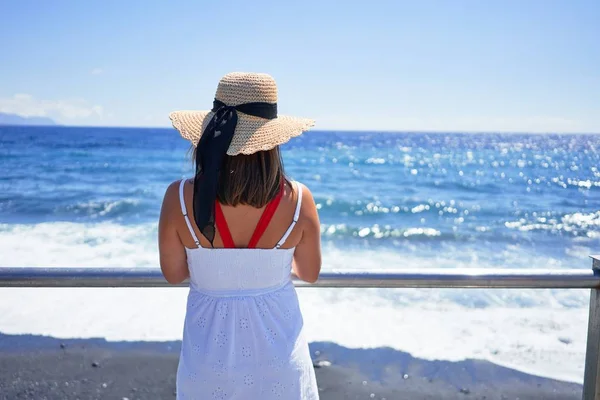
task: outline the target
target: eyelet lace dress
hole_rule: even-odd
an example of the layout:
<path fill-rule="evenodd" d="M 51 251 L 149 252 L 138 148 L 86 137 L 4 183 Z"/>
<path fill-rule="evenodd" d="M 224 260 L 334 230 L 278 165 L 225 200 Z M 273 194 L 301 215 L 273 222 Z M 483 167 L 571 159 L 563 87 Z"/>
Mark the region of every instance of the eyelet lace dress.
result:
<path fill-rule="evenodd" d="M 303 334 L 303 321 L 296 292 L 291 280 L 291 269 L 294 249 L 280 249 L 295 225 L 300 213 L 302 186 L 295 182 L 299 194 L 293 221 L 274 249 L 235 248 L 218 202 L 215 217 L 225 248 L 213 249 L 201 247 L 190 222 L 183 197 L 183 180 L 179 188 L 182 213 L 198 248 L 186 249 L 190 279 L 190 286 L 180 359 L 177 374 L 177 399 L 192 399 L 269 400 L 273 399 L 300 400 L 318 400 L 318 391 L 307 342 Z M 279 202 L 277 198 L 265 208 L 250 244 L 256 243 L 266 228 Z"/>

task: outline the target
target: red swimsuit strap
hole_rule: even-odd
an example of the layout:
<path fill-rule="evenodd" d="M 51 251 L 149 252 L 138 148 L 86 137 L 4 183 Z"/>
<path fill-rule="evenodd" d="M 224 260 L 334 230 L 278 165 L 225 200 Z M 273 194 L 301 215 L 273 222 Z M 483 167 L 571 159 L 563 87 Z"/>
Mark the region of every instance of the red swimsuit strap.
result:
<path fill-rule="evenodd" d="M 234 243 L 229 229 L 220 204 L 217 200 L 215 203 L 215 222 L 225 248 L 236 248 Z"/>
<path fill-rule="evenodd" d="M 255 248 L 258 242 L 264 233 L 280 203 L 283 196 L 284 188 L 284 180 L 282 179 L 280 190 L 274 199 L 271 200 L 267 205 L 264 210 L 253 234 L 248 244 L 248 248 Z"/>
<path fill-rule="evenodd" d="M 264 233 L 274 214 L 283 196 L 284 188 L 284 181 L 282 180 L 281 188 L 277 195 L 267 204 L 248 244 L 248 248 L 255 248 L 258 242 Z M 225 248 L 234 248 L 236 247 L 231 235 L 229 228 L 223 213 L 220 203 L 216 200 L 215 205 L 215 222 Z"/>

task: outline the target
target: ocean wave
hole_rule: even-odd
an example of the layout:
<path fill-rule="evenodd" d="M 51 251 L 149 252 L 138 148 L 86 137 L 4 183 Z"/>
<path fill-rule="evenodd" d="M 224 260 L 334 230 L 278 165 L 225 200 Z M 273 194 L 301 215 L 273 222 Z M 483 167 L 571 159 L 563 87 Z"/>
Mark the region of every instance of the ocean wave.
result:
<path fill-rule="evenodd" d="M 557 235 L 568 235 L 578 237 L 598 238 L 600 235 L 600 211 L 588 213 L 578 212 L 564 215 L 559 218 L 542 216 L 533 219 L 521 218 L 515 221 L 508 221 L 504 223 L 506 228 L 517 230 L 524 232 L 535 231 L 542 231 Z"/>
<path fill-rule="evenodd" d="M 423 200 L 418 200 L 408 197 L 397 201 L 389 200 L 384 201 L 376 200 L 371 201 L 338 199 L 332 196 L 330 197 L 316 196 L 315 201 L 318 209 L 320 213 L 363 216 L 363 215 L 406 214 L 430 214 L 440 216 L 447 215 L 462 214 L 467 215 L 481 210 L 481 206 L 477 205 L 466 205 L 454 200 L 435 200 L 431 199 Z"/>
<path fill-rule="evenodd" d="M 112 218 L 129 214 L 137 211 L 142 201 L 135 199 L 121 199 L 123 200 L 91 201 L 56 208 L 54 212 L 61 213 L 65 211 L 71 212 L 77 215 L 83 215 L 91 218 L 106 217 L 112 217 Z"/>
<path fill-rule="evenodd" d="M 438 230 L 426 227 L 414 227 L 401 229 L 388 226 L 381 226 L 377 224 L 367 227 L 354 227 L 343 224 L 321 224 L 321 234 L 326 237 L 343 237 L 366 238 L 378 239 L 387 238 L 434 238 L 439 237 L 443 234 Z"/>
<path fill-rule="evenodd" d="M 139 266 L 152 267 L 157 265 L 158 259 L 156 247 L 156 222 L 137 225 L 123 225 L 111 222 L 89 223 L 59 222 L 48 222 L 36 224 L 0 224 L 0 266 L 10 267 L 29 266 L 58 267 L 134 267 Z"/>
<path fill-rule="evenodd" d="M 373 158 L 369 158 L 364 162 L 367 164 L 385 164 L 386 160 L 384 158 L 378 157 L 379 158 L 371 157 Z"/>
<path fill-rule="evenodd" d="M 34 196 L 12 196 L 4 199 L 0 197 L 0 218 L 14 222 L 26 222 L 73 221 L 90 221 L 131 220 L 137 218 L 157 220 L 158 206 L 155 202 L 145 201 L 141 198 L 101 199 L 81 201 L 81 197 L 90 197 L 86 194 L 72 193 L 49 192 L 47 193 L 38 193 Z"/>
<path fill-rule="evenodd" d="M 156 222 L 136 225 L 123 225 L 110 222 L 88 223 L 54 222 L 37 224 L 0 224 L 0 266 L 87 267 L 158 267 L 158 250 L 156 245 L 157 229 Z M 441 251 L 424 253 L 417 247 L 412 251 L 398 251 L 387 247 L 355 248 L 340 246 L 331 241 L 323 244 L 324 270 L 373 270 L 407 268 L 419 269 L 438 268 L 494 268 L 500 266 L 525 269 L 533 267 L 560 268 L 570 263 L 557 260 L 546 254 L 526 251 L 514 244 L 497 247 L 494 254 L 483 251 L 478 254 L 463 245 L 446 245 Z M 491 291 L 481 290 L 431 291 L 425 290 L 395 292 L 383 290 L 376 295 L 391 299 L 398 304 L 407 304 L 412 302 L 447 301 L 470 307 L 507 306 L 558 306 L 567 308 L 585 305 L 586 293 L 575 291 L 543 291 L 527 290 L 513 291 L 507 290 Z M 397 234 L 407 238 L 424 237 L 435 238 L 440 236 L 439 232 L 426 228 L 409 228 Z M 364 237 L 381 232 L 375 227 L 371 227 L 363 233 Z M 348 227 L 324 227 L 326 237 L 334 229 L 342 231 Z M 498 265 L 493 256 L 497 256 L 502 264 Z"/>
<path fill-rule="evenodd" d="M 406 289 L 309 289 L 298 291 L 304 314 L 307 335 L 311 341 L 326 340 L 353 347 L 372 347 L 387 346 L 410 352 L 417 357 L 451 360 L 478 358 L 494 360 L 539 373 L 578 381 L 584 353 L 588 295 L 587 291 L 546 290 Z M 0 331 L 7 333 L 40 334 L 62 337 L 103 337 L 113 340 L 174 340 L 180 338 L 184 312 L 186 291 L 178 289 L 118 289 L 103 288 L 90 290 L 17 289 L 0 292 Z M 154 224 L 127 227 L 109 223 L 88 224 L 51 223 L 45 224 L 14 226 L 0 225 L 0 266 L 84 267 L 157 267 L 156 228 Z M 378 271 L 405 268 L 487 268 L 486 260 L 459 262 L 460 247 L 434 255 L 410 254 L 382 249 L 370 250 L 343 249 L 325 245 L 323 251 L 324 271 L 335 270 Z M 527 256 L 517 251 L 506 251 L 504 262 L 516 268 L 527 268 L 535 264 L 556 268 L 563 266 L 555 260 L 542 254 Z M 549 353 L 562 368 L 549 370 Z M 107 309 L 115 310 L 100 320 L 95 317 Z M 12 312 L 16 301 L 21 305 L 19 313 Z M 445 332 L 432 341 L 432 332 Z M 572 343 L 566 349 L 565 337 Z"/>
<path fill-rule="evenodd" d="M 600 181 L 596 181 L 588 179 L 586 180 L 572 179 L 568 178 L 570 179 L 567 179 L 567 184 L 573 186 L 575 186 L 581 188 L 590 189 L 593 187 L 600 187 Z"/>
<path fill-rule="evenodd" d="M 444 190 L 450 192 L 465 192 L 470 193 L 493 194 L 501 193 L 503 189 L 501 186 L 496 183 L 483 183 L 475 181 L 452 181 L 445 178 L 443 179 L 436 179 L 431 182 L 424 182 L 424 186 L 431 187 L 440 190 Z"/>
<path fill-rule="evenodd" d="M 587 291 L 549 290 L 406 289 L 312 289 L 299 291 L 309 340 L 329 340 L 353 347 L 390 346 L 420 357 L 453 360 L 469 357 L 489 359 L 553 376 L 576 380 L 581 368 L 584 348 L 588 297 Z M 148 290 L 110 289 L 79 290 L 18 289 L 0 292 L 0 331 L 8 333 L 32 333 L 68 337 L 104 337 L 115 340 L 171 340 L 180 338 L 185 302 L 185 290 L 153 288 Z M 158 268 L 158 250 L 156 246 L 156 223 L 125 225 L 112 222 L 81 223 L 67 222 L 34 224 L 0 224 L 0 266 Z M 496 255 L 504 267 L 527 269 L 536 266 L 548 268 L 572 267 L 567 260 L 554 259 L 543 251 L 528 253 L 514 244 L 494 247 L 495 253 L 461 245 L 444 247 L 438 252 L 398 251 L 380 246 L 368 249 L 344 248 L 327 241 L 323 247 L 323 271 L 342 270 L 381 271 L 407 268 L 425 270 L 432 268 L 491 268 L 499 265 L 488 257 Z M 409 242 L 416 237 L 434 240 L 442 235 L 433 228 L 406 228 L 397 233 Z M 359 233 L 362 229 L 365 238 L 382 232 L 384 228 L 372 226 L 351 228 L 324 225 L 324 236 L 345 230 Z M 575 224 L 597 224 L 598 215 L 571 215 L 565 219 Z M 547 367 L 550 349 L 563 369 L 550 371 Z M 116 310 L 101 321 L 94 317 L 107 309 Z M 431 342 L 431 332 L 445 331 L 442 339 Z M 14 313 L 11 307 L 17 301 L 21 306 L 19 313 Z M 564 337 L 572 342 L 568 349 L 564 349 Z M 540 332 L 544 332 L 544 340 L 540 342 Z M 133 314 L 137 323 L 130 323 Z"/>

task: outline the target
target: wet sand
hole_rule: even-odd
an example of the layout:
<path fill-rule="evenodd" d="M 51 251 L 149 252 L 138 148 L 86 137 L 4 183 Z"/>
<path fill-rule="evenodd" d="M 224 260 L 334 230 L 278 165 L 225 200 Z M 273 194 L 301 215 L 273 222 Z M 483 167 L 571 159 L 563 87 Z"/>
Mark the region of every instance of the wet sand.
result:
<path fill-rule="evenodd" d="M 175 399 L 175 378 L 180 342 L 107 342 L 102 339 L 65 339 L 28 335 L 0 335 L 0 399 L 61 399 Z M 348 349 L 332 343 L 311 343 L 321 400 L 354 399 L 407 399 L 411 400 L 432 399 L 549 399 L 581 399 L 581 385 L 537 377 L 480 360 L 468 360 L 457 362 L 420 360 L 406 353 L 387 348 L 367 349 Z"/>

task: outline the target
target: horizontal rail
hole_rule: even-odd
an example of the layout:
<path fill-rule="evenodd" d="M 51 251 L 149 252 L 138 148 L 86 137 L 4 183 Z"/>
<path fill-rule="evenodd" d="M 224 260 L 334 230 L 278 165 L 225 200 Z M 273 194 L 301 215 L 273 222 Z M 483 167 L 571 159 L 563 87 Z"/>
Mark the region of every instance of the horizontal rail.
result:
<path fill-rule="evenodd" d="M 351 271 L 353 270 L 323 272 L 316 283 L 308 284 L 294 277 L 295 286 L 303 287 L 386 288 L 537 288 L 600 289 L 600 274 L 591 269 L 571 269 L 567 270 L 547 269 L 543 270 L 501 269 L 425 269 L 415 270 L 403 269 L 390 271 Z M 29 267 L 17 268 L 0 268 L 0 287 L 173 287 L 164 278 L 159 269 L 143 268 L 34 268 Z M 185 287 L 189 284 L 185 282 L 175 286 Z"/>

